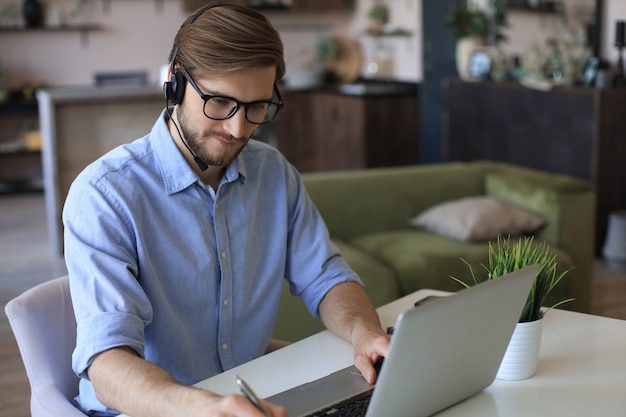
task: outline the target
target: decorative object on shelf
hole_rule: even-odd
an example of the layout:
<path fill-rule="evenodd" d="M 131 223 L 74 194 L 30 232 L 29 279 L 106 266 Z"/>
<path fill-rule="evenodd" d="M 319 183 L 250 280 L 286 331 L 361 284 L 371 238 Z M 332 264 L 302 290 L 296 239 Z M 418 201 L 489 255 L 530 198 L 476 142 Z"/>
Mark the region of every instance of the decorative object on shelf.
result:
<path fill-rule="evenodd" d="M 368 14 L 369 21 L 368 32 L 376 34 L 383 32 L 384 27 L 389 21 L 389 14 L 390 16 L 388 5 L 380 3 L 376 3 L 369 9 Z"/>
<path fill-rule="evenodd" d="M 514 66 L 513 59 L 503 48 L 497 46 L 490 49 L 490 76 L 492 80 L 497 82 L 506 80 L 508 76 L 514 79 L 513 70 Z"/>
<path fill-rule="evenodd" d="M 604 258 L 610 267 L 618 269 L 626 269 L 626 210 L 616 211 L 609 214 L 607 233 L 602 252 Z"/>
<path fill-rule="evenodd" d="M 388 80 L 393 78 L 395 73 L 394 59 L 395 51 L 393 45 L 387 42 L 382 38 L 380 38 L 375 40 L 373 49 L 370 55 L 370 61 L 367 63 L 366 68 L 368 76 L 377 79 L 383 79 Z"/>
<path fill-rule="evenodd" d="M 521 61 L 525 79 L 519 81 L 552 85 L 570 85 L 579 79 L 583 74 L 590 55 L 583 27 L 579 25 L 570 25 L 561 37 L 549 39 L 546 44 L 535 43 L 521 55 Z"/>
<path fill-rule="evenodd" d="M 451 12 L 445 17 L 445 22 L 453 31 L 453 35 L 457 40 L 467 37 L 482 37 L 488 42 L 494 45 L 498 42 L 507 39 L 502 30 L 508 25 L 506 9 L 506 5 L 504 0 L 490 0 L 487 8 L 482 9 L 472 2 L 465 6 L 457 5 L 452 7 Z"/>
<path fill-rule="evenodd" d="M 43 9 L 41 3 L 37 0 L 23 0 L 22 5 L 22 11 L 24 23 L 27 28 L 35 28 L 42 27 L 43 23 Z"/>
<path fill-rule="evenodd" d="M 335 52 L 333 56 L 325 62 L 325 68 L 330 74 L 333 82 L 340 83 L 351 83 L 355 81 L 359 78 L 364 59 L 359 43 L 355 40 L 347 37 L 339 36 L 332 37 L 335 48 Z"/>
<path fill-rule="evenodd" d="M 489 242 L 489 258 L 488 265 L 481 264 L 481 269 L 477 270 L 474 266 L 465 260 L 462 261 L 468 266 L 474 285 L 485 281 L 502 277 L 509 273 L 537 263 L 539 268 L 529 296 L 520 316 L 517 326 L 505 355 L 496 378 L 511 380 L 520 380 L 532 377 L 536 372 L 543 319 L 545 314 L 552 309 L 574 299 L 566 299 L 558 302 L 547 308 L 543 307 L 548 296 L 556 286 L 565 276 L 570 269 L 557 273 L 557 262 L 556 257 L 545 242 L 534 244 L 534 237 L 520 237 L 517 242 L 511 244 L 510 237 L 505 238 L 499 237 L 495 244 Z M 465 287 L 469 287 L 469 284 L 457 278 L 451 277 Z"/>
<path fill-rule="evenodd" d="M 476 51 L 486 49 L 486 45 L 485 38 L 481 36 L 466 36 L 457 40 L 455 53 L 455 57 L 457 69 L 457 72 L 460 78 L 465 80 L 473 78 L 470 74 L 469 69 L 471 58 Z"/>
<path fill-rule="evenodd" d="M 76 0 L 76 3 L 74 7 L 68 14 L 68 18 L 71 19 L 76 18 L 81 12 L 87 4 L 89 0 Z"/>
<path fill-rule="evenodd" d="M 62 27 L 64 23 L 63 18 L 63 10 L 62 6 L 54 4 L 48 4 L 45 9 L 45 26 L 49 28 L 58 28 Z"/>
<path fill-rule="evenodd" d="M 616 21 L 615 46 L 618 51 L 618 59 L 613 77 L 613 86 L 617 88 L 622 88 L 626 87 L 626 79 L 624 73 L 624 66 L 622 52 L 623 49 L 626 44 L 625 33 L 625 29 L 626 21 Z"/>
<path fill-rule="evenodd" d="M 323 35 L 317 38 L 314 48 L 314 52 L 309 48 L 303 48 L 293 61 L 287 68 L 287 72 L 285 76 L 285 81 L 288 87 L 293 90 L 299 90 L 312 88 L 324 83 L 327 69 L 327 64 L 335 57 L 337 49 L 334 39 L 329 36 Z"/>
<path fill-rule="evenodd" d="M 457 5 L 452 8 L 450 13 L 446 16 L 445 23 L 453 30 L 453 34 L 457 41 L 456 52 L 456 59 L 457 71 L 460 78 L 465 79 L 473 78 L 468 75 L 468 67 L 470 62 L 470 58 L 476 49 L 484 49 L 488 45 L 495 46 L 500 41 L 506 39 L 502 31 L 507 24 L 506 6 L 504 0 L 490 0 L 487 9 L 481 9 L 472 2 L 465 6 Z"/>

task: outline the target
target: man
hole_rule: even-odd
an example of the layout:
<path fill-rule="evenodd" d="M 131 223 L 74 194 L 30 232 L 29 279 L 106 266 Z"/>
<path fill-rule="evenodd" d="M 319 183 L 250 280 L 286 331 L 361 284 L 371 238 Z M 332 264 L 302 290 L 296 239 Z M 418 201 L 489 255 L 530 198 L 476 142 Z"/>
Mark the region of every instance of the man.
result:
<path fill-rule="evenodd" d="M 219 5 L 202 8 L 180 27 L 170 54 L 170 75 L 164 89 L 168 106 L 147 136 L 113 150 L 85 169 L 72 184 L 64 209 L 65 253 L 78 328 L 77 346 L 73 356 L 74 371 L 81 376 L 78 406 L 89 415 L 104 416 L 126 413 L 134 417 L 179 416 L 262 416 L 261 412 L 242 395 L 222 397 L 190 385 L 262 355 L 269 345 L 279 302 L 283 277 L 288 279 L 292 293 L 299 295 L 312 313 L 319 316 L 328 328 L 354 345 L 355 363 L 370 383 L 377 377 L 372 364 L 386 353 L 389 341 L 358 279 L 328 239 L 326 227 L 307 194 L 297 171 L 272 147 L 249 139 L 257 125 L 271 121 L 283 105 L 275 84 L 285 72 L 280 36 L 262 14 L 235 5 Z M 273 416 L 285 416 L 284 408 L 264 402 Z"/>

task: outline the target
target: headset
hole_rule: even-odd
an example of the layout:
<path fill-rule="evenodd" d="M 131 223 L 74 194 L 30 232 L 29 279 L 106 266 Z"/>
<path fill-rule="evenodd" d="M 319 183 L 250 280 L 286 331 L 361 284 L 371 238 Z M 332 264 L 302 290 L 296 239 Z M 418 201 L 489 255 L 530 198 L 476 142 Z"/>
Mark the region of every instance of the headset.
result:
<path fill-rule="evenodd" d="M 198 167 L 203 172 L 207 170 L 209 165 L 197 156 L 192 150 L 183 137 L 178 126 L 172 117 L 168 104 L 177 105 L 181 103 L 183 99 L 186 83 L 186 79 L 184 75 L 181 71 L 175 71 L 175 66 L 177 55 L 180 45 L 179 43 L 175 48 L 170 62 L 171 80 L 164 82 L 163 89 L 166 102 L 165 108 L 176 130 L 181 141 L 190 153 Z M 183 34 L 187 31 L 190 25 L 205 12 L 215 7 L 227 5 L 224 3 L 208 4 L 202 8 L 191 17 L 183 30 Z M 185 37 L 181 35 L 181 40 Z"/>
<path fill-rule="evenodd" d="M 181 103 L 183 98 L 187 80 L 182 72 L 175 70 L 176 57 L 180 47 L 179 43 L 175 48 L 170 62 L 171 80 L 164 83 L 163 89 L 166 102 L 171 102 L 173 106 Z M 183 34 L 187 31 L 190 26 L 203 14 L 207 11 L 213 8 L 228 5 L 225 3 L 208 4 L 202 8 L 193 15 L 185 27 Z M 185 37 L 181 36 L 181 40 Z"/>
<path fill-rule="evenodd" d="M 166 103 L 165 108 L 183 144 L 188 150 L 201 171 L 206 171 L 208 168 L 208 164 L 199 158 L 192 150 L 182 135 L 180 130 L 173 118 L 168 104 L 177 105 L 183 101 L 187 80 L 183 71 L 176 71 L 175 66 L 178 52 L 181 46 L 179 42 L 175 47 L 172 54 L 170 65 L 170 81 L 164 81 L 163 90 Z M 200 9 L 190 18 L 188 22 L 182 30 L 180 37 L 182 41 L 187 30 L 202 14 L 213 8 L 227 6 L 231 8 L 236 8 L 237 6 L 231 3 L 216 3 L 209 4 Z M 274 92 L 282 103 L 277 85 L 274 82 Z"/>

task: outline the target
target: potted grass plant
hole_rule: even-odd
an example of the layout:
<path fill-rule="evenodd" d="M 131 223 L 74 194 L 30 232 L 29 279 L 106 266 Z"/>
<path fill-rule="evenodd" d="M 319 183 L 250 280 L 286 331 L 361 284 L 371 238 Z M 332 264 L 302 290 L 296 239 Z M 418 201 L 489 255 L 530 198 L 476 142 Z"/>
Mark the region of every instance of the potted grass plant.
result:
<path fill-rule="evenodd" d="M 451 277 L 465 287 L 478 284 L 485 281 L 499 278 L 509 273 L 531 265 L 538 264 L 538 271 L 527 300 L 523 308 L 514 333 L 497 376 L 500 379 L 516 380 L 529 378 L 535 374 L 537 365 L 544 315 L 549 311 L 573 300 L 572 298 L 561 300 L 549 306 L 545 306 L 549 295 L 570 270 L 558 272 L 557 268 L 558 264 L 556 256 L 545 242 L 535 244 L 534 237 L 520 237 L 517 242 L 511 242 L 511 238 L 498 237 L 497 242 L 489 242 L 489 256 L 487 265 L 481 264 L 480 269 L 463 259 L 464 264 L 468 265 L 472 282 L 467 282 Z"/>

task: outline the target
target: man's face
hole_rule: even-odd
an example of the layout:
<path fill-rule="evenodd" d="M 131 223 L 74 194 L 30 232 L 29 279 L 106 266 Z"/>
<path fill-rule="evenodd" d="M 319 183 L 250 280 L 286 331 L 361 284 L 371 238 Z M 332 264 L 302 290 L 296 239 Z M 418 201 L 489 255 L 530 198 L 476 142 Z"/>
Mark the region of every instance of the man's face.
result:
<path fill-rule="evenodd" d="M 181 131 L 189 146 L 200 159 L 211 166 L 224 167 L 234 160 L 241 151 L 258 125 L 247 122 L 245 115 L 245 108 L 241 107 L 232 117 L 224 120 L 214 120 L 207 118 L 203 112 L 204 101 L 193 87 L 187 82 L 183 102 L 177 107 L 177 116 Z M 268 101 L 272 99 L 273 88 L 275 77 L 275 67 L 246 69 L 229 74 L 212 77 L 203 77 L 199 75 L 191 74 L 193 79 L 204 94 L 231 97 L 241 102 L 249 102 L 263 100 Z"/>

